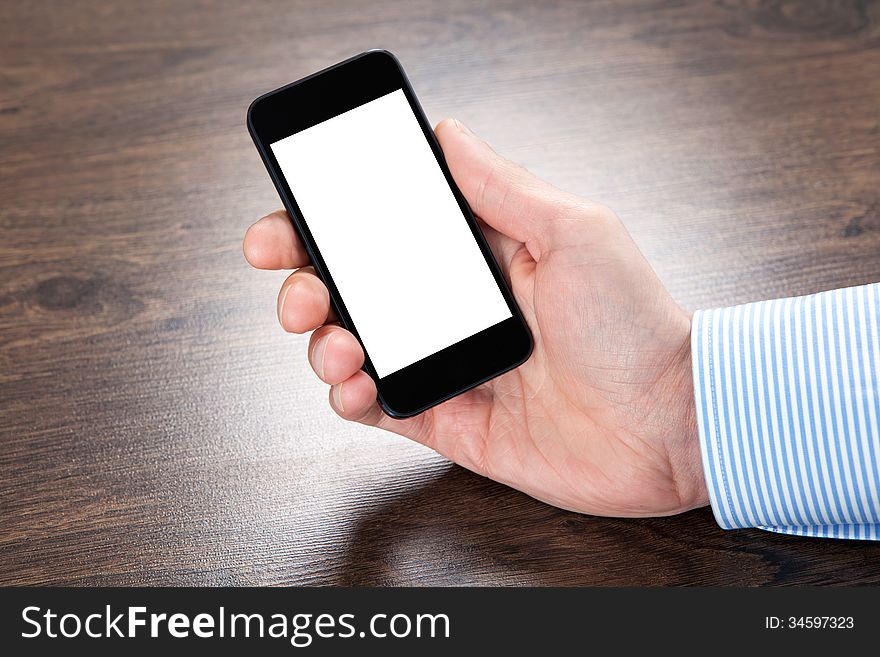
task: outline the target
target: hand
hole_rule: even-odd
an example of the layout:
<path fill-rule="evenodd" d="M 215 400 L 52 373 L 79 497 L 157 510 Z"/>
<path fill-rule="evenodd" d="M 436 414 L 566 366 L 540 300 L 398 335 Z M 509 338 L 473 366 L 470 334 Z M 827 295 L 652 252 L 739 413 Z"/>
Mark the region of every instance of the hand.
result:
<path fill-rule="evenodd" d="M 313 271 L 284 211 L 274 212 L 250 227 L 244 241 L 245 257 L 255 268 L 299 268 L 283 283 L 278 300 L 278 317 L 285 330 L 297 333 L 312 331 L 308 359 L 319 378 L 330 385 L 330 404 L 341 417 L 402 434 L 431 448 L 468 469 L 511 486 L 548 503 L 574 511 L 607 516 L 649 516 L 679 513 L 708 503 L 696 434 L 690 354 L 690 315 L 673 301 L 616 216 L 607 208 L 559 190 L 503 158 L 457 121 L 446 119 L 435 130 L 454 178 L 477 216 L 535 338 L 534 355 L 521 367 L 413 418 L 398 420 L 387 417 L 376 403 L 376 385 L 362 369 L 364 354 L 354 335 L 338 326 L 331 314 L 327 290 Z"/>

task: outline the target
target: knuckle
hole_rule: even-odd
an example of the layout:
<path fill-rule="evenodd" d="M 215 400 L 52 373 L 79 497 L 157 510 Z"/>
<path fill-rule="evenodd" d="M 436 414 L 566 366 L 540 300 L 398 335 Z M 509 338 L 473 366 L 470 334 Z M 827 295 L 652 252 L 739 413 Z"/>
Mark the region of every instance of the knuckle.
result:
<path fill-rule="evenodd" d="M 581 228 L 588 226 L 595 228 L 608 228 L 619 223 L 618 217 L 611 208 L 603 204 L 575 197 L 571 201 L 563 206 L 560 211 L 558 225 L 563 228 Z"/>

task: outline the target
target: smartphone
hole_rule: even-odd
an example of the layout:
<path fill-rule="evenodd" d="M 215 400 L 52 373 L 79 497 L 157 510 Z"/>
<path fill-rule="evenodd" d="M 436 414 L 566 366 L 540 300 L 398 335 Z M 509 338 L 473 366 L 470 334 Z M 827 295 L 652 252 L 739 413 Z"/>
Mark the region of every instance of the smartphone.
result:
<path fill-rule="evenodd" d="M 534 344 L 528 327 L 465 199 L 454 182 L 439 145 L 398 60 L 386 50 L 369 51 L 257 98 L 248 109 L 247 127 L 316 270 L 329 290 L 332 305 L 342 325 L 356 336 L 366 353 L 364 369 L 376 382 L 378 402 L 388 415 L 399 418 L 413 416 L 518 366 L 528 359 Z"/>

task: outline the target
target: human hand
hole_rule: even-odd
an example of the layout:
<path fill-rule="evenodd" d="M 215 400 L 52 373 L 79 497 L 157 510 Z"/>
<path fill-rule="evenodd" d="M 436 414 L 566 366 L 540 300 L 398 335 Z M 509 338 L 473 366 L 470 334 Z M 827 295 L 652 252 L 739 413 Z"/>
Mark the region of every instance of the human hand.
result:
<path fill-rule="evenodd" d="M 244 239 L 244 254 L 252 266 L 264 269 L 297 269 L 281 287 L 277 312 L 284 330 L 296 333 L 312 332 L 308 359 L 319 378 L 330 385 L 330 404 L 341 417 L 398 433 L 430 447 L 456 463 L 558 507 L 597 515 L 634 517 L 676 514 L 708 503 L 696 433 L 690 351 L 690 315 L 673 301 L 617 217 L 608 208 L 559 190 L 502 157 L 457 121 L 446 119 L 435 131 L 455 180 L 478 218 L 535 339 L 533 356 L 520 367 L 410 419 L 398 420 L 385 415 L 377 404 L 375 383 L 361 368 L 365 357 L 355 337 L 337 324 L 330 310 L 328 291 L 316 276 L 284 210 L 272 213 L 251 226 Z"/>

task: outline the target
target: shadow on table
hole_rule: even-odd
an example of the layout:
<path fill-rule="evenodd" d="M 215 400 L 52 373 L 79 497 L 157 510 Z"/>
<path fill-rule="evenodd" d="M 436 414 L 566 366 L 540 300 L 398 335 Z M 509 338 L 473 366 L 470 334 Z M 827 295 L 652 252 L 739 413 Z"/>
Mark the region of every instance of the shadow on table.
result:
<path fill-rule="evenodd" d="M 358 523 L 344 559 L 339 585 L 600 585 L 769 584 L 804 579 L 804 566 L 809 570 L 810 557 L 821 563 L 822 555 L 830 552 L 837 560 L 854 549 L 851 545 L 793 539 L 758 531 L 724 532 L 717 528 L 708 508 L 666 519 L 608 519 L 562 511 L 457 467 L 452 466 L 424 483 L 368 510 Z M 793 571 L 802 577 L 792 579 Z"/>
<path fill-rule="evenodd" d="M 846 584 L 880 583 L 880 571 L 875 567 L 880 554 L 880 543 L 796 538 L 757 530 L 720 531 L 708 507 L 670 518 L 634 519 L 601 518 L 562 511 L 453 465 L 447 470 L 367 511 L 356 527 L 336 583 L 347 585 L 556 585 L 560 586 L 715 585 Z"/>

